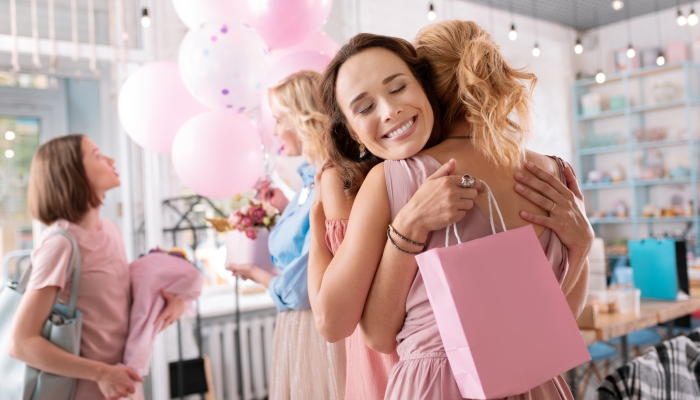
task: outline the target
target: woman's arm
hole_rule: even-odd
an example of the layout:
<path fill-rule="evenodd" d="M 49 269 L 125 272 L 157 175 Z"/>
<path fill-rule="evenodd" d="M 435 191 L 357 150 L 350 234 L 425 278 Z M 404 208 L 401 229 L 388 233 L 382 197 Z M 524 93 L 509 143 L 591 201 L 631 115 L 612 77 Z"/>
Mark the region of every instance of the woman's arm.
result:
<path fill-rule="evenodd" d="M 347 198 L 343 189 L 343 180 L 337 169 L 330 168 L 316 174 L 315 185 L 317 189 L 317 195 L 310 211 L 310 248 L 308 270 L 308 283 L 309 297 L 312 309 L 315 309 L 316 298 L 320 289 L 324 275 L 334 256 L 329 249 L 325 239 L 326 235 L 326 228 L 325 223 L 326 219 L 333 220 L 349 220 L 353 201 Z"/>
<path fill-rule="evenodd" d="M 12 341 L 9 352 L 10 356 L 40 370 L 59 375 L 74 378 L 95 381 L 104 395 L 109 399 L 125 397 L 130 393 L 134 393 L 135 389 L 133 381 L 143 381 L 133 369 L 123 366 L 111 366 L 98 361 L 91 360 L 68 353 L 54 345 L 41 336 L 42 329 L 51 310 L 54 300 L 59 288 L 55 286 L 50 286 L 39 289 L 27 290 L 23 296 L 16 314 L 13 328 Z"/>
<path fill-rule="evenodd" d="M 595 235 L 585 213 L 584 198 L 571 168 L 568 164 L 563 171 L 567 184 L 565 185 L 558 179 L 533 163 L 527 163 L 526 168 L 533 174 L 523 173 L 516 174 L 516 179 L 522 184 L 515 187 L 516 191 L 522 196 L 546 210 L 554 208 L 548 217 L 521 212 L 521 217 L 530 222 L 552 229 L 559 237 L 563 244 L 567 247 L 568 253 L 569 268 L 561 284 L 562 290 L 575 317 L 579 316 L 583 309 L 587 295 L 588 285 L 588 255 Z"/>

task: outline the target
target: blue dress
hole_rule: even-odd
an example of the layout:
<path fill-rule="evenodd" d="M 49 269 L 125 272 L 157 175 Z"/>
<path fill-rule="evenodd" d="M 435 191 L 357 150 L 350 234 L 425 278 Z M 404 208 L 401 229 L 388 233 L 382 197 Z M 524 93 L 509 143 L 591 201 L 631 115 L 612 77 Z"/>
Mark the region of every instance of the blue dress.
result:
<path fill-rule="evenodd" d="M 279 312 L 286 311 L 292 309 L 297 310 L 310 308 L 307 283 L 307 271 L 310 241 L 309 229 L 310 225 L 309 214 L 315 195 L 315 190 L 312 185 L 314 182 L 315 168 L 305 161 L 297 170 L 303 181 L 302 187 L 284 210 L 276 225 L 270 233 L 268 244 L 273 264 L 283 272 L 271 280 L 269 287 L 269 292 Z M 309 195 L 303 203 L 299 205 L 299 198 L 305 190 Z"/>

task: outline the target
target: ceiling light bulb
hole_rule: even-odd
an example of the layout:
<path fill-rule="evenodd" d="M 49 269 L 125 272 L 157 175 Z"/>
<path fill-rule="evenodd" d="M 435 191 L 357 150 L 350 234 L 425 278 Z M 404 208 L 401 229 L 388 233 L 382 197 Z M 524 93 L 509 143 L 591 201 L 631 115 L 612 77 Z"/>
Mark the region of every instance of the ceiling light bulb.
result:
<path fill-rule="evenodd" d="M 535 57 L 538 57 L 540 54 L 540 50 L 537 43 L 535 45 L 532 51 L 532 55 Z"/>
<path fill-rule="evenodd" d="M 583 47 L 581 43 L 580 38 L 576 38 L 576 43 L 574 47 L 574 50 L 576 54 L 581 54 L 583 51 Z"/>
<path fill-rule="evenodd" d="M 678 9 L 677 14 L 677 22 L 679 26 L 683 26 L 686 25 L 687 22 L 686 17 L 685 17 L 680 9 Z"/>
<path fill-rule="evenodd" d="M 9 149 L 5 151 L 5 157 L 9 159 L 9 158 L 13 158 L 15 154 L 13 150 L 9 150 Z"/>
<path fill-rule="evenodd" d="M 699 21 L 698 16 L 695 14 L 693 9 L 691 8 L 689 16 L 687 17 L 687 21 L 688 25 L 693 26 L 697 25 Z"/>
<path fill-rule="evenodd" d="M 148 14 L 148 10 L 147 8 L 143 8 L 142 10 L 142 14 L 141 23 L 144 28 L 148 28 L 149 27 L 151 23 L 150 18 Z"/>
<path fill-rule="evenodd" d="M 5 134 L 5 139 L 7 140 L 11 140 L 15 139 L 16 135 L 13 131 L 7 131 Z"/>
<path fill-rule="evenodd" d="M 599 70 L 595 77 L 596 82 L 600 84 L 605 82 L 606 77 L 604 73 L 603 72 Z"/>
<path fill-rule="evenodd" d="M 428 16 L 428 20 L 430 21 L 434 21 L 436 18 L 436 13 L 435 13 L 433 4 L 431 3 L 429 6 Z"/>
<path fill-rule="evenodd" d="M 514 24 L 512 24 L 511 27 L 511 29 L 509 33 L 509 38 L 511 41 L 515 41 L 517 38 L 517 32 L 516 32 Z"/>
<path fill-rule="evenodd" d="M 626 52 L 628 58 L 634 58 L 636 53 L 632 45 L 633 44 L 629 44 L 628 48 L 627 53 Z"/>
<path fill-rule="evenodd" d="M 611 5 L 614 10 L 617 11 L 623 8 L 624 6 L 624 5 L 623 1 L 619 0 L 613 0 Z"/>
<path fill-rule="evenodd" d="M 665 63 L 665 58 L 663 54 L 664 53 L 660 53 L 656 60 L 657 65 L 659 66 L 663 66 Z"/>

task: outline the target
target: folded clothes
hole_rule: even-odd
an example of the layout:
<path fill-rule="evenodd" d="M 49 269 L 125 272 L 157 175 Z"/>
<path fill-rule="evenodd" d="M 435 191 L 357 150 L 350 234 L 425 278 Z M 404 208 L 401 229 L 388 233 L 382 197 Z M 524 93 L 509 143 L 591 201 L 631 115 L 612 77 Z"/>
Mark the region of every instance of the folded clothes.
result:
<path fill-rule="evenodd" d="M 182 257 L 162 252 L 156 251 L 141 257 L 130 264 L 130 274 L 132 293 L 132 303 L 130 315 L 130 327 L 124 354 L 124 364 L 136 370 L 142 376 L 147 375 L 149 368 L 151 355 L 155 339 L 162 326 L 162 321 L 157 327 L 154 322 L 165 306 L 165 301 L 160 293 L 162 289 L 182 300 L 189 301 L 196 299 L 201 293 L 203 279 L 197 268 L 193 264 Z"/>

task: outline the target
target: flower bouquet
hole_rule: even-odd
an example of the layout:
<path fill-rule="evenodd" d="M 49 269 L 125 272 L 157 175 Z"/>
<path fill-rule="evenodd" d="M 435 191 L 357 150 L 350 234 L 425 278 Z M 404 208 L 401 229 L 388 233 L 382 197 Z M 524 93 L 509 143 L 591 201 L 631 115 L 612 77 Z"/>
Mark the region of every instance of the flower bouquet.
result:
<path fill-rule="evenodd" d="M 275 208 L 265 203 L 257 203 L 252 200 L 246 200 L 247 204 L 243 205 L 238 209 L 231 212 L 228 218 L 217 218 L 207 219 L 218 232 L 223 232 L 227 235 L 225 239 L 226 253 L 226 264 L 254 264 L 274 273 L 279 273 L 278 269 L 272 264 L 268 246 L 269 231 L 275 224 L 279 214 Z"/>

